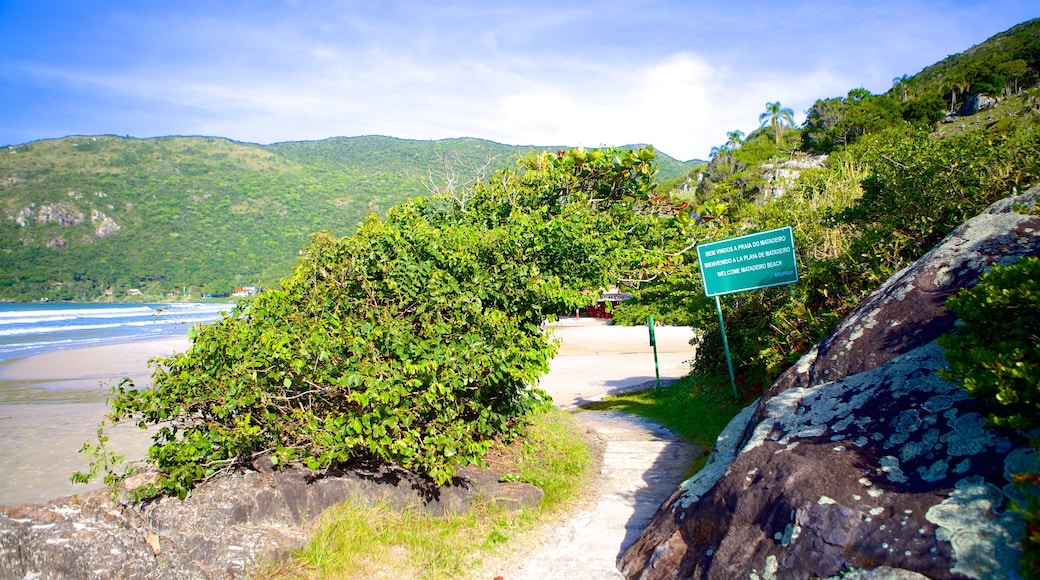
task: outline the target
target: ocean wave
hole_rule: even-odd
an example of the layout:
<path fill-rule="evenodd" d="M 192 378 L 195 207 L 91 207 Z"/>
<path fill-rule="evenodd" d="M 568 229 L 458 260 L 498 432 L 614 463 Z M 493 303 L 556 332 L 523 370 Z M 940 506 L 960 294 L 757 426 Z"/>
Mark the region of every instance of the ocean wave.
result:
<path fill-rule="evenodd" d="M 27 324 L 82 319 L 108 319 L 146 316 L 151 317 L 161 314 L 158 310 L 147 307 L 135 307 L 133 308 L 88 309 L 64 309 L 44 310 L 29 312 L 24 310 L 6 312 L 0 311 L 0 324 Z"/>
<path fill-rule="evenodd" d="M 0 336 L 36 335 L 41 334 L 67 332 L 81 330 L 97 330 L 113 328 L 117 328 L 121 326 L 136 326 L 136 323 L 113 324 L 72 325 L 60 326 L 47 326 L 25 327 L 10 329 L 0 329 Z M 143 322 L 140 324 L 152 324 L 149 322 Z"/>

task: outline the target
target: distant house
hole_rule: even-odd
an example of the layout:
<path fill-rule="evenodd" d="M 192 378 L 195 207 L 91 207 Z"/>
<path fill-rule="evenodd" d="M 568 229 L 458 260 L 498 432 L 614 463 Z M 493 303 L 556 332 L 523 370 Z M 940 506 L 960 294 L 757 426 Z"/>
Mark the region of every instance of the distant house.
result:
<path fill-rule="evenodd" d="M 631 294 L 621 292 L 615 287 L 611 287 L 601 294 L 596 303 L 579 310 L 574 314 L 578 318 L 584 317 L 595 318 L 604 318 L 608 319 L 613 317 L 612 308 L 624 301 L 632 298 Z"/>
<path fill-rule="evenodd" d="M 141 295 L 141 290 L 136 288 L 132 288 L 127 290 L 127 295 Z"/>
<path fill-rule="evenodd" d="M 242 287 L 236 287 L 233 291 L 231 295 L 235 297 L 246 297 L 256 293 L 258 289 L 254 286 L 244 286 Z"/>

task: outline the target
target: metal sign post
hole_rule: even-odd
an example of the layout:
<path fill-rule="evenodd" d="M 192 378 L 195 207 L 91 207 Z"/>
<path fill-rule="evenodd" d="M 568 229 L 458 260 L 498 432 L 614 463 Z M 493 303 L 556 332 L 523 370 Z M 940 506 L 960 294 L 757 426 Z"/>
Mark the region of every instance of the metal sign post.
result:
<path fill-rule="evenodd" d="M 656 379 L 655 388 L 660 388 L 660 378 L 658 353 L 655 336 L 655 326 L 653 317 L 651 314 L 648 318 L 648 323 L 650 346 L 653 346 Z"/>
<path fill-rule="evenodd" d="M 798 279 L 792 228 L 784 227 L 699 245 L 697 249 L 699 265 L 706 296 L 715 298 L 734 398 L 738 397 L 733 366 L 724 324 L 719 296 L 728 294 L 783 285 L 793 285 Z"/>
<path fill-rule="evenodd" d="M 725 354 L 734 397 L 734 400 L 738 398 L 737 388 L 735 382 L 735 375 L 730 353 L 727 336 L 723 319 L 723 316 L 719 297 L 716 294 L 715 299 L 722 335 Z"/>

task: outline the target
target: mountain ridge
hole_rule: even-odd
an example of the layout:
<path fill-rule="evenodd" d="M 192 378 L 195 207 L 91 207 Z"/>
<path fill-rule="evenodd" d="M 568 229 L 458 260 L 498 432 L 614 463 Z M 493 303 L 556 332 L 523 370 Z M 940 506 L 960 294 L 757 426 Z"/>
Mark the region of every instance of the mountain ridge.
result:
<path fill-rule="evenodd" d="M 346 236 L 368 213 L 379 213 L 410 198 L 427 195 L 444 163 L 455 163 L 461 173 L 484 167 L 494 170 L 511 165 L 521 154 L 564 147 L 514 146 L 471 137 L 425 141 L 382 136 L 334 137 L 317 141 L 290 141 L 264 145 L 211 136 L 126 137 L 115 135 L 78 135 L 0 147 L 0 300 L 63 300 L 126 299 L 129 294 L 155 299 L 229 293 L 235 286 L 270 286 L 288 274 L 309 234 L 323 230 Z M 693 166 L 659 153 L 661 179 L 684 175 Z"/>

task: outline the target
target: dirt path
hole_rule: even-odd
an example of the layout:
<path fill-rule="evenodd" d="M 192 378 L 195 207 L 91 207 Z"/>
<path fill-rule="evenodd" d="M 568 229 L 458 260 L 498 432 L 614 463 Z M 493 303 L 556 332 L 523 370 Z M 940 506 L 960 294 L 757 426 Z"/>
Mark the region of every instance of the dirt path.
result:
<path fill-rule="evenodd" d="M 578 412 L 575 418 L 602 443 L 598 474 L 585 495 L 572 510 L 561 518 L 523 536 L 508 554 L 484 562 L 474 574 L 476 578 L 533 579 L 611 579 L 622 578 L 615 565 L 623 553 L 636 539 L 656 510 L 684 478 L 698 450 L 660 426 L 633 416 L 618 413 Z M 647 384 L 647 377 L 641 373 L 647 359 L 639 350 L 647 350 L 646 329 L 640 334 L 634 330 L 586 323 L 557 329 L 564 346 L 541 386 L 551 393 L 558 406 L 569 408 L 588 400 L 597 400 L 606 394 Z M 673 379 L 685 373 L 684 361 L 693 357 L 684 337 L 687 330 L 666 331 L 665 346 L 658 336 L 659 356 L 662 348 L 671 351 L 667 371 L 662 372 L 662 379 Z"/>

